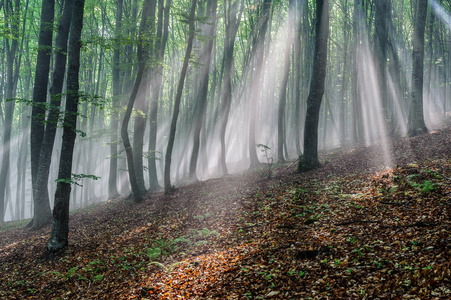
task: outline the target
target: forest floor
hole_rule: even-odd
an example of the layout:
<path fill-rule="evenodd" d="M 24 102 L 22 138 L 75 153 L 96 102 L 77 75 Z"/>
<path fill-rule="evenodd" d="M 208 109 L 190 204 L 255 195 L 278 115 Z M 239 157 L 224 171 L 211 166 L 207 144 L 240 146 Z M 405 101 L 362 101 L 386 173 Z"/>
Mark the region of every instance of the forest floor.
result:
<path fill-rule="evenodd" d="M 298 175 L 295 162 L 276 166 L 268 180 L 268 164 L 256 171 L 209 180 L 178 188 L 170 196 L 159 193 L 151 194 L 143 203 L 135 204 L 123 199 L 113 200 L 71 213 L 70 242 L 64 253 L 50 261 L 40 260 L 51 231 L 50 226 L 34 232 L 23 228 L 24 221 L 4 224 L 0 231 L 0 299 L 376 299 L 451 299 L 451 127 L 414 138 L 396 139 L 391 145 L 394 167 L 385 169 L 380 146 L 335 151 L 322 154 L 323 168 Z"/>

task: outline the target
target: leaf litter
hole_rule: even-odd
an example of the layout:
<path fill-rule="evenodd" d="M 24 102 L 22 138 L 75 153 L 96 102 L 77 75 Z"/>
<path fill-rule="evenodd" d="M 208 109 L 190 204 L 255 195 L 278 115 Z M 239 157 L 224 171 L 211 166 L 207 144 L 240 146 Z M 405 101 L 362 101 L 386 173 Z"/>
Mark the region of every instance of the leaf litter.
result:
<path fill-rule="evenodd" d="M 450 219 L 451 189 L 451 128 L 421 136 L 396 140 L 393 143 L 395 167 L 385 168 L 377 146 L 338 150 L 322 154 L 322 161 L 327 161 L 321 169 L 297 175 L 293 162 L 273 169 L 271 180 L 261 174 L 265 169 L 210 180 L 177 188 L 172 194 L 154 193 L 144 203 L 134 204 L 125 199 L 118 199 L 73 212 L 70 221 L 70 242 L 65 252 L 49 262 L 40 259 L 50 233 L 50 226 L 35 232 L 23 228 L 24 222 L 5 224 L 0 231 L 0 261 L 1 267 L 0 298 L 7 299 L 372 299 L 451 299 L 451 248 Z"/>

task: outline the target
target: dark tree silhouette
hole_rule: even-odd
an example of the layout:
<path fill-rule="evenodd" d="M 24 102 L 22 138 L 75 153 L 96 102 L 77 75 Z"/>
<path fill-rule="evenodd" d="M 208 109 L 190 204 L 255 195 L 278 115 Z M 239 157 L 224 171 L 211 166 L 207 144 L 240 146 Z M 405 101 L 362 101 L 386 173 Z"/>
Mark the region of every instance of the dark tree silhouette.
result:
<path fill-rule="evenodd" d="M 81 36 L 83 25 L 84 0 L 74 0 L 74 4 L 70 31 L 68 61 L 67 84 L 66 108 L 63 126 L 63 131 L 62 146 L 59 167 L 57 187 L 56 189 L 53 213 L 52 232 L 47 247 L 47 253 L 52 254 L 62 249 L 68 244 L 69 224 L 69 211 L 72 171 L 73 153 L 76 136 L 77 113 L 79 98 L 79 76 L 80 60 Z"/>
<path fill-rule="evenodd" d="M 427 0 L 417 0 L 416 5 L 414 23 L 414 32 L 412 36 L 413 51 L 412 54 L 412 84 L 411 101 L 408 122 L 408 135 L 413 136 L 424 133 L 428 131 L 424 122 L 423 101 L 423 91 L 424 43 L 424 38 L 427 10 Z"/>
<path fill-rule="evenodd" d="M 197 0 L 193 0 L 192 3 L 188 22 L 189 24 L 189 35 L 182 68 L 177 89 L 176 95 L 174 101 L 174 107 L 170 130 L 169 135 L 168 145 L 166 150 L 164 172 L 164 188 L 166 193 L 170 192 L 172 188 L 170 178 L 170 170 L 172 157 L 172 153 L 174 144 L 176 129 L 177 121 L 179 113 L 180 107 L 180 103 L 184 84 L 192 49 L 194 37 L 195 37 L 195 26 L 194 22 L 195 12 Z"/>
<path fill-rule="evenodd" d="M 299 165 L 299 171 L 305 171 L 310 170 L 320 166 L 318 158 L 318 132 L 319 114 L 324 90 L 326 73 L 327 59 L 327 43 L 329 32 L 329 0 L 316 0 L 316 7 L 315 44 L 315 51 L 313 65 L 312 75 L 309 94 L 307 100 L 307 108 L 305 124 L 304 139 L 304 155 Z"/>

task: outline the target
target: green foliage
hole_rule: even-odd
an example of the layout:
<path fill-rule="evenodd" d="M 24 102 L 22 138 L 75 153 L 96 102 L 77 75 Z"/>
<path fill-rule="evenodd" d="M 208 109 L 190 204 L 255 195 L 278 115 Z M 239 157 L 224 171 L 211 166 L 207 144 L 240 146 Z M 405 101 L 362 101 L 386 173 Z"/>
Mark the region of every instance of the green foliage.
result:
<path fill-rule="evenodd" d="M 79 181 L 86 178 L 96 180 L 100 179 L 100 177 L 94 175 L 80 174 L 76 174 L 72 173 L 72 177 L 71 179 L 63 178 L 56 179 L 55 182 L 60 182 L 70 184 L 74 184 L 78 186 L 83 186 L 77 182 Z"/>

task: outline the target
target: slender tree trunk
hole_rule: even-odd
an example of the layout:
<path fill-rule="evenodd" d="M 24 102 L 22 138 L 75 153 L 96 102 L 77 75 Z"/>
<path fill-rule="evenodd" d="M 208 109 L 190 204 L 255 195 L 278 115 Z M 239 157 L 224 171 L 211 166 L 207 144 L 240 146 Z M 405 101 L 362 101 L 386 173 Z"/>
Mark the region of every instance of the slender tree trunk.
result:
<path fill-rule="evenodd" d="M 329 32 L 329 0 L 316 0 L 315 50 L 311 82 L 309 95 L 307 99 L 307 109 L 304 136 L 304 157 L 299 166 L 299 171 L 307 171 L 321 166 L 318 159 L 318 129 L 319 115 L 324 89 L 326 73 L 327 59 L 327 43 Z"/>
<path fill-rule="evenodd" d="M 256 140 L 256 123 L 258 112 L 258 101 L 261 96 L 260 90 L 261 90 L 263 66 L 264 64 L 264 45 L 270 14 L 272 0 L 264 0 L 262 9 L 262 13 L 260 23 L 256 46 L 256 64 L 251 85 L 252 92 L 250 105 L 249 130 L 249 142 L 248 146 L 250 161 L 250 169 L 255 168 L 260 163 L 257 155 Z"/>
<path fill-rule="evenodd" d="M 129 177 L 130 182 L 134 199 L 137 203 L 142 201 L 144 192 L 142 176 L 142 149 L 140 138 L 142 133 L 134 138 L 139 140 L 134 142 L 134 149 L 141 147 L 140 151 L 141 155 L 139 159 L 139 150 L 134 151 L 131 145 L 128 133 L 128 126 L 133 108 L 138 95 L 143 87 L 142 83 L 146 84 L 145 80 L 147 77 L 148 65 L 148 54 L 147 50 L 142 48 L 147 48 L 146 38 L 148 38 L 147 34 L 148 24 L 148 18 L 151 13 L 153 4 L 155 4 L 150 0 L 146 0 L 143 6 L 142 18 L 140 28 L 140 42 L 138 45 L 138 53 L 139 67 L 135 82 L 132 90 L 124 117 L 121 129 L 121 137 L 122 137 L 126 154 Z M 135 132 L 145 128 L 139 125 L 135 125 Z M 146 121 L 140 119 L 135 119 L 135 123 L 137 122 L 141 124 Z M 142 111 L 142 107 L 138 107 L 141 113 L 147 112 L 147 109 Z M 140 99 L 140 101 L 144 101 L 146 99 Z M 140 161 L 141 165 L 137 167 Z M 136 159 L 138 163 L 134 163 Z"/>
<path fill-rule="evenodd" d="M 285 161 L 283 152 L 284 148 L 284 139 L 285 135 L 284 124 L 286 103 L 287 87 L 289 77 L 290 69 L 290 53 L 292 41 L 293 40 L 292 35 L 293 20 L 294 8 L 294 0 L 289 0 L 288 26 L 288 35 L 285 47 L 285 67 L 284 74 L 281 85 L 280 90 L 279 100 L 278 115 L 278 151 L 277 149 L 279 163 Z"/>
<path fill-rule="evenodd" d="M 195 12 L 197 0 L 193 0 L 190 11 L 189 20 L 189 36 L 182 68 L 178 85 L 176 95 L 174 101 L 174 109 L 171 124 L 169 135 L 168 145 L 166 151 L 165 159 L 164 180 L 164 188 L 166 193 L 170 192 L 172 188 L 170 178 L 170 171 L 172 156 L 172 154 L 175 137 L 177 121 L 179 112 L 182 93 L 189 61 L 192 49 L 193 42 L 195 34 L 195 29 L 194 22 Z"/>
<path fill-rule="evenodd" d="M 81 37 L 83 22 L 84 0 L 74 0 L 72 19 L 70 31 L 68 62 L 67 85 L 66 110 L 64 120 L 62 146 L 59 167 L 58 179 L 53 212 L 52 232 L 47 247 L 47 254 L 51 255 L 68 245 L 69 223 L 69 210 L 71 186 L 71 178 L 74 144 L 75 146 L 77 116 L 79 96 L 79 78 Z"/>
<path fill-rule="evenodd" d="M 41 22 L 38 45 L 39 45 L 36 65 L 36 69 L 33 94 L 33 101 L 30 137 L 32 189 L 33 190 L 34 212 L 33 220 L 31 225 L 33 229 L 38 229 L 48 224 L 51 218 L 51 213 L 50 204 L 47 198 L 42 198 L 38 197 L 38 188 L 37 184 L 38 180 L 38 172 L 40 155 L 45 131 L 45 104 L 47 97 L 47 91 L 50 63 L 52 44 L 54 13 L 54 8 L 55 0 L 42 0 Z"/>
<path fill-rule="evenodd" d="M 210 72 L 211 56 L 216 25 L 216 20 L 217 0 L 209 0 L 207 6 L 208 25 L 205 25 L 205 35 L 209 39 L 203 50 L 202 50 L 199 58 L 202 64 L 200 74 L 200 85 L 197 92 L 197 110 L 194 123 L 193 142 L 193 147 L 189 169 L 189 176 L 191 180 L 198 180 L 196 173 L 200 144 L 200 135 L 206 112 L 207 106 L 208 84 L 209 74 Z"/>
<path fill-rule="evenodd" d="M 388 120 L 389 115 L 388 111 L 389 109 L 388 105 L 387 72 L 387 52 L 388 30 L 388 21 L 391 9 L 389 0 L 378 0 L 375 4 L 375 50 L 377 58 L 378 63 L 376 68 L 377 72 L 378 87 L 380 100 L 382 105 L 383 113 L 386 122 Z"/>
<path fill-rule="evenodd" d="M 55 66 L 53 74 L 53 81 L 50 90 L 50 106 L 46 120 L 44 135 L 41 146 L 38 170 L 36 184 L 35 196 L 43 202 L 49 203 L 48 183 L 49 179 L 51 160 L 58 122 L 60 110 L 65 70 L 66 70 L 67 48 L 67 44 L 71 20 L 73 0 L 65 0 L 63 15 L 58 24 L 58 32 L 55 44 L 56 48 L 55 59 Z"/>
<path fill-rule="evenodd" d="M 121 70 L 120 65 L 120 56 L 121 50 L 120 43 L 118 40 L 113 56 L 113 62 L 112 79 L 113 89 L 112 112 L 110 120 L 111 135 L 110 136 L 110 155 L 109 178 L 108 184 L 109 198 L 112 199 L 118 197 L 119 193 L 117 187 L 118 156 L 118 132 L 119 112 L 121 92 L 121 85 L 120 74 Z M 116 37 L 120 40 L 121 36 L 123 7 L 123 0 L 116 0 Z"/>
<path fill-rule="evenodd" d="M 159 47 L 159 52 L 156 61 L 157 64 L 153 78 L 153 84 L 151 87 L 151 102 L 149 115 L 150 117 L 149 143 L 148 154 L 149 183 L 151 192 L 161 189 L 158 181 L 156 164 L 157 154 L 156 150 L 157 142 L 157 134 L 159 97 L 163 78 L 163 60 L 169 33 L 169 14 L 172 0 L 168 0 L 165 7 L 163 1 L 164 0 L 159 0 L 159 9 L 157 35 L 157 39 L 156 43 Z"/>
<path fill-rule="evenodd" d="M 227 18 L 227 23 L 225 24 L 226 36 L 224 48 L 224 54 L 223 61 L 225 65 L 224 68 L 223 101 L 221 111 L 220 139 L 221 149 L 219 163 L 221 171 L 225 176 L 228 172 L 226 161 L 226 149 L 225 136 L 232 99 L 232 73 L 234 58 L 234 51 L 235 41 L 237 33 L 244 7 L 244 1 L 242 0 L 240 4 L 237 1 L 232 4 L 230 0 L 228 3 L 228 10 L 226 14 Z M 238 13 L 238 4 L 241 7 Z"/>
<path fill-rule="evenodd" d="M 428 131 L 424 122 L 423 101 L 423 78 L 424 56 L 424 37 L 426 20 L 427 10 L 427 0 L 417 0 L 416 12 L 414 20 L 414 33 L 412 37 L 413 50 L 412 57 L 412 85 L 411 100 L 408 123 L 408 136 L 415 136 L 424 133 Z"/>
<path fill-rule="evenodd" d="M 154 69 L 154 66 L 148 66 L 151 63 L 150 58 L 156 57 L 154 44 L 156 3 L 156 0 L 147 0 L 144 4 L 139 34 L 140 43 L 138 45 L 138 59 L 140 64 L 143 64 L 144 68 L 143 77 L 135 101 L 135 111 L 137 112 L 134 117 L 133 148 L 133 161 L 135 165 L 136 178 L 141 194 L 144 194 L 146 190 L 144 180 L 143 158 L 144 136 L 147 119 L 147 115 L 149 108 L 148 94 L 149 90 L 148 77 L 149 69 Z"/>

